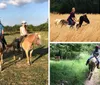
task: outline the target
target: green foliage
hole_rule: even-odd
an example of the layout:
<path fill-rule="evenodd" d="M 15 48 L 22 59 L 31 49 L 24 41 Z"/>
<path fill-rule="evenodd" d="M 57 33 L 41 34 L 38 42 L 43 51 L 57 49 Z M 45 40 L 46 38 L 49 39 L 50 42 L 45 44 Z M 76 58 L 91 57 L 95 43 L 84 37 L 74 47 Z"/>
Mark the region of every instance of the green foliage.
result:
<path fill-rule="evenodd" d="M 90 55 L 86 54 L 82 55 L 84 56 L 83 59 L 77 60 L 69 60 L 63 61 L 65 60 L 61 61 L 52 61 L 51 59 L 50 66 L 50 70 L 51 68 L 50 73 L 50 79 L 51 77 L 50 82 L 51 84 L 49 85 L 58 85 L 56 84 L 60 85 L 58 84 L 60 80 L 68 81 L 68 85 L 84 85 L 84 82 L 86 78 L 87 70 L 88 70 L 86 66 L 85 67 L 85 63 L 87 59 L 87 57 Z"/>
<path fill-rule="evenodd" d="M 32 32 L 33 31 L 48 31 L 48 23 L 46 23 L 48 22 L 44 23 L 38 26 L 33 26 L 32 24 L 28 25 L 28 31 Z M 19 31 L 19 29 L 21 25 L 15 25 L 13 26 L 4 26 L 5 29 L 3 29 L 7 32 L 15 32 Z"/>
<path fill-rule="evenodd" d="M 81 57 L 79 56 L 81 52 L 89 52 L 87 53 L 92 54 L 93 50 L 94 52 L 94 46 L 95 48 L 96 44 L 51 44 L 50 47 L 50 54 L 51 58 L 54 58 L 56 56 L 61 56 L 62 59 L 73 59 Z"/>
<path fill-rule="evenodd" d="M 50 2 L 50 8 L 51 12 L 64 13 L 69 13 L 70 12 L 72 7 L 75 7 L 78 14 L 79 13 L 99 13 L 99 0 L 50 0 L 51 4 Z"/>

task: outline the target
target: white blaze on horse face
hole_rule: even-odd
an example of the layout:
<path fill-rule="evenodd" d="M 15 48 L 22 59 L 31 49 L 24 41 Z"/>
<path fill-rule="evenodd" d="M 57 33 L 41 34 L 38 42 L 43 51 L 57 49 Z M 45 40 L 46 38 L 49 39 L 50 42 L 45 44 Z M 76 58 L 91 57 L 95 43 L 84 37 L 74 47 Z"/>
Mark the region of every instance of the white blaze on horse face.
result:
<path fill-rule="evenodd" d="M 41 39 L 41 35 L 38 35 L 39 39 Z"/>

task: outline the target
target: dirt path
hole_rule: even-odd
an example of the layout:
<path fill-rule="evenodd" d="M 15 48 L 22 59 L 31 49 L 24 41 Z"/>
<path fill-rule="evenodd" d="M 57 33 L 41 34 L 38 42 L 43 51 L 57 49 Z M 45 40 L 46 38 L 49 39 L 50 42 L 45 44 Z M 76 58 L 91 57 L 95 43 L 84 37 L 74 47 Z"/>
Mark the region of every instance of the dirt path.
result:
<path fill-rule="evenodd" d="M 100 78 L 99 74 L 100 74 L 98 69 L 95 69 L 93 76 L 92 76 L 91 80 L 86 80 L 84 84 L 85 85 L 100 85 Z"/>

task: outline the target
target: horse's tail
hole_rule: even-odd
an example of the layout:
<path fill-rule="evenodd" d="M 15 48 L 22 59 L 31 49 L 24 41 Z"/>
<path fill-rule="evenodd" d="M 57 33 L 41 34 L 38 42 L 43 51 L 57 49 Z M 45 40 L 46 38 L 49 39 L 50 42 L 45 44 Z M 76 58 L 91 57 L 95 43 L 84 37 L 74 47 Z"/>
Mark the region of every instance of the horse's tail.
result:
<path fill-rule="evenodd" d="M 6 46 L 9 48 L 13 47 L 14 41 L 15 43 L 16 37 L 11 43 Z"/>

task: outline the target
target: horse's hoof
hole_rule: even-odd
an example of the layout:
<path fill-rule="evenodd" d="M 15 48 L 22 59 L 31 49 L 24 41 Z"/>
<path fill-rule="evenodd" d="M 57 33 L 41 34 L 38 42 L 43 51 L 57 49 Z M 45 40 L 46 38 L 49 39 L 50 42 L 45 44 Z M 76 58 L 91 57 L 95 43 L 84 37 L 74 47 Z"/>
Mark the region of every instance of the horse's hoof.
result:
<path fill-rule="evenodd" d="M 31 63 L 29 62 L 26 63 L 29 65 L 31 65 Z"/>

